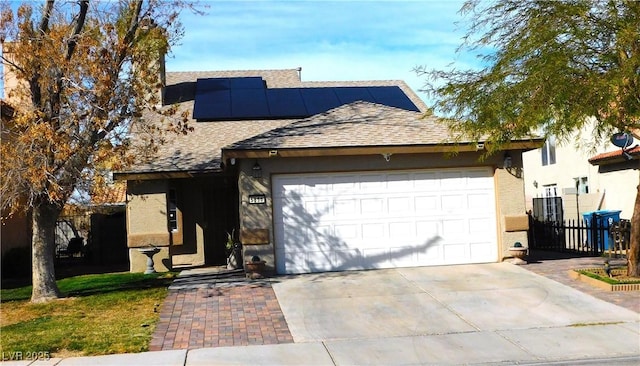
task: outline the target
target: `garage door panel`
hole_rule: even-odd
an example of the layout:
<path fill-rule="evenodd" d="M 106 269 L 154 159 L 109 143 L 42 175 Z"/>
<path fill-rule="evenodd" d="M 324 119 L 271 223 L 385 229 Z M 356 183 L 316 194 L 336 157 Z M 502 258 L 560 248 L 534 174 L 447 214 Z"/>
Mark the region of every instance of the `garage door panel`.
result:
<path fill-rule="evenodd" d="M 388 200 L 388 211 L 391 213 L 395 213 L 402 212 L 406 213 L 412 210 L 411 203 L 411 198 L 406 196 L 402 197 L 390 197 Z"/>
<path fill-rule="evenodd" d="M 398 267 L 402 267 L 415 266 L 418 260 L 418 250 L 413 246 L 401 246 L 391 248 L 388 255 L 389 259 L 388 263 L 387 268 Z"/>
<path fill-rule="evenodd" d="M 473 187 L 477 189 L 480 188 L 488 188 L 492 189 L 494 184 L 493 177 L 487 176 L 485 172 L 481 170 L 471 170 L 467 172 L 467 177 L 468 181 L 473 181 Z"/>
<path fill-rule="evenodd" d="M 457 263 L 461 260 L 467 260 L 468 258 L 467 249 L 468 245 L 464 243 L 447 243 L 443 245 L 444 254 L 443 252 L 445 261 Z"/>
<path fill-rule="evenodd" d="M 489 169 L 452 170 L 439 171 L 415 171 L 350 174 L 327 174 L 320 176 L 274 175 L 274 192 L 281 192 L 279 199 L 274 193 L 274 216 L 277 270 L 281 273 L 296 273 L 369 268 L 381 268 L 495 261 L 497 257 L 494 196 L 492 173 Z"/>
<path fill-rule="evenodd" d="M 356 177 L 356 179 L 360 178 L 361 180 L 359 187 L 360 190 L 373 193 L 379 193 L 385 191 L 386 187 L 386 183 L 383 175 L 363 175 L 360 177 Z"/>
<path fill-rule="evenodd" d="M 331 262 L 332 266 L 331 270 L 336 270 L 340 271 L 347 270 L 354 270 L 367 268 L 364 265 L 364 257 L 362 251 L 358 249 L 336 249 L 332 254 Z"/>
<path fill-rule="evenodd" d="M 492 203 L 491 198 L 488 194 L 484 193 L 472 193 L 467 195 L 468 209 L 473 210 L 484 210 Z"/>
<path fill-rule="evenodd" d="M 491 253 L 491 249 L 495 244 L 488 242 L 483 242 L 481 243 L 472 243 L 469 245 L 470 251 L 470 256 L 473 258 L 483 258 L 487 261 L 491 261 L 493 259 L 486 253 Z"/>
<path fill-rule="evenodd" d="M 390 248 L 379 247 L 375 248 L 367 249 L 363 250 L 363 256 L 364 262 L 360 264 L 366 267 L 363 268 L 391 268 L 390 259 Z"/>
<path fill-rule="evenodd" d="M 443 190 L 455 190 L 462 189 L 466 187 L 466 178 L 462 176 L 462 172 L 458 171 L 451 172 L 443 172 L 440 181 L 440 188 Z"/>
<path fill-rule="evenodd" d="M 481 235 L 482 234 L 490 234 L 492 230 L 496 230 L 490 226 L 492 225 L 491 220 L 485 217 L 479 217 L 477 218 L 469 218 L 468 220 L 469 234 Z"/>
<path fill-rule="evenodd" d="M 334 232 L 335 236 L 341 239 L 346 240 L 351 240 L 356 239 L 360 237 L 359 229 L 359 225 L 355 224 L 341 224 L 334 226 Z"/>
<path fill-rule="evenodd" d="M 459 211 L 467 209 L 466 200 L 466 195 L 462 194 L 449 194 L 441 196 L 441 206 L 443 210 L 454 211 Z"/>
<path fill-rule="evenodd" d="M 440 237 L 439 226 L 439 221 L 431 220 L 433 221 L 416 221 L 416 227 L 417 237 L 424 242 L 430 241 L 433 238 Z"/>
<path fill-rule="evenodd" d="M 468 231 L 465 219 L 456 219 L 450 218 L 452 219 L 446 218 L 448 219 L 442 219 L 442 236 L 445 238 L 450 238 L 462 236 L 466 236 Z"/>
<path fill-rule="evenodd" d="M 386 224 L 380 222 L 376 223 L 366 223 L 362 225 L 362 236 L 364 239 L 368 239 L 381 238 L 386 236 L 385 233 Z"/>
<path fill-rule="evenodd" d="M 437 177 L 437 175 L 434 171 L 429 173 L 413 173 L 414 181 L 414 186 L 417 190 L 424 191 L 436 191 L 440 189 L 440 181 Z"/>
<path fill-rule="evenodd" d="M 384 213 L 384 200 L 379 198 L 363 198 L 360 200 L 361 208 L 361 213 L 371 215 L 378 215 Z"/>
<path fill-rule="evenodd" d="M 389 238 L 393 238 L 402 239 L 411 238 L 415 237 L 415 226 L 414 222 L 390 222 L 388 226 L 389 228 L 388 233 L 389 231 Z"/>
<path fill-rule="evenodd" d="M 352 199 L 337 198 L 333 200 L 334 207 L 333 205 L 334 211 L 334 215 L 339 216 L 351 216 L 360 213 L 359 204 L 358 200 Z"/>
<path fill-rule="evenodd" d="M 435 195 L 429 196 L 418 196 L 414 198 L 414 208 L 417 213 L 423 213 L 432 212 L 432 214 L 434 210 L 440 210 L 439 200 L 440 201 L 439 196 Z"/>
<path fill-rule="evenodd" d="M 409 190 L 413 189 L 413 182 L 409 174 L 389 174 L 387 177 L 387 188 L 389 192 L 398 192 L 403 193 Z"/>

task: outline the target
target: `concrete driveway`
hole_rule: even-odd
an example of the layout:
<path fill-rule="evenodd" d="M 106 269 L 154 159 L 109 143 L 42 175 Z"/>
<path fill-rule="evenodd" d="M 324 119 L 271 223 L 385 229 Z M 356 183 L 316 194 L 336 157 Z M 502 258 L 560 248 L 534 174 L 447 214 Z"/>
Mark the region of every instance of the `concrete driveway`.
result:
<path fill-rule="evenodd" d="M 295 343 L 321 342 L 335 364 L 414 364 L 418 363 L 441 364 L 515 362 L 527 362 L 632 356 L 640 355 L 640 319 L 639 314 L 598 299 L 508 263 L 493 264 L 429 267 L 303 275 L 284 278 L 273 286 Z"/>

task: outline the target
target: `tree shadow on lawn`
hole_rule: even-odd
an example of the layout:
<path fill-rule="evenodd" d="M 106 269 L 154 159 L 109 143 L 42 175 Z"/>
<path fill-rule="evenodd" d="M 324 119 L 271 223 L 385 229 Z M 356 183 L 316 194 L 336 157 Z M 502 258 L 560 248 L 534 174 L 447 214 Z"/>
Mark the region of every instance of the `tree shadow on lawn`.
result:
<path fill-rule="evenodd" d="M 55 269 L 55 275 L 57 280 L 84 275 L 95 274 L 101 274 L 125 272 L 129 272 L 129 266 L 127 263 L 110 265 L 100 265 L 88 264 L 77 261 L 74 262 L 68 261 L 66 262 L 56 262 Z M 5 289 L 13 289 L 32 285 L 31 284 L 31 270 L 26 274 L 15 276 L 4 274 L 2 276 L 0 288 Z"/>
<path fill-rule="evenodd" d="M 139 290 L 157 288 L 167 288 L 173 281 L 178 273 L 172 272 L 146 274 L 139 273 L 113 273 L 82 275 L 66 278 L 57 281 L 62 297 L 84 297 L 94 295 L 112 293 L 123 291 Z M 32 287 L 29 285 L 12 288 L 2 288 L 2 295 L 0 301 L 3 303 L 13 301 L 29 300 L 31 296 Z"/>

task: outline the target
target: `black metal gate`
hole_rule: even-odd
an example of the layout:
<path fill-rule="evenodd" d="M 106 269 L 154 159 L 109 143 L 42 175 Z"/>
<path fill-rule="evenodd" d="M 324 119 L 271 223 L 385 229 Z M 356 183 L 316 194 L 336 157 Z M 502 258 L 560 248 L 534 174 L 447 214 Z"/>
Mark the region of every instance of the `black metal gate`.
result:
<path fill-rule="evenodd" d="M 563 206 L 562 197 L 545 197 L 543 198 L 533 198 L 533 218 L 538 221 L 543 222 L 562 222 L 564 218 Z"/>

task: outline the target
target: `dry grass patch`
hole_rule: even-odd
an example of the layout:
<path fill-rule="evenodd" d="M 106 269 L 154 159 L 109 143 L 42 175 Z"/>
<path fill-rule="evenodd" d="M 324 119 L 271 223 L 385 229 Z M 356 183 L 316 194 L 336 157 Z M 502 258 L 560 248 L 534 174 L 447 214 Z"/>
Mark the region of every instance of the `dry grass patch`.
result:
<path fill-rule="evenodd" d="M 14 352 L 47 352 L 53 357 L 67 357 L 71 355 L 92 355 L 146 351 L 159 315 L 158 308 L 166 296 L 166 288 L 176 274 L 156 274 L 150 275 L 122 273 L 118 274 L 91 275 L 74 277 L 58 281 L 61 290 L 72 296 L 43 304 L 32 304 L 23 295 L 30 292 L 23 289 L 2 290 L 2 307 L 0 313 L 0 352 L 7 354 Z"/>

